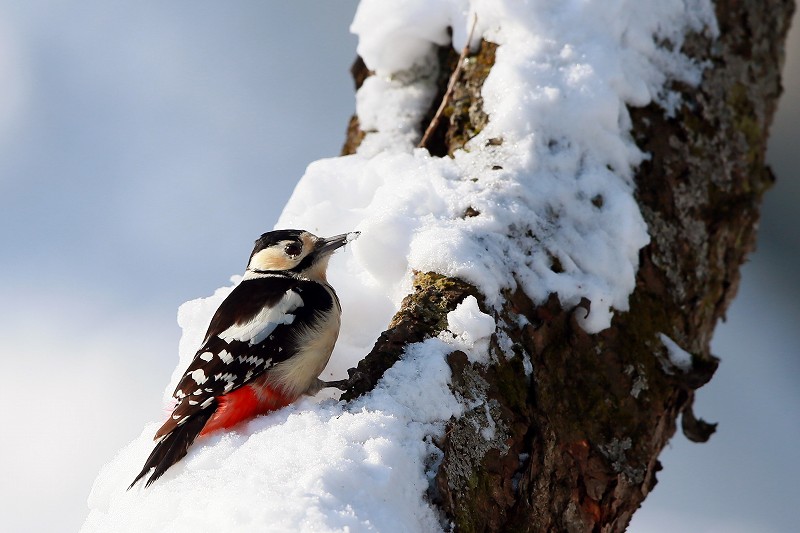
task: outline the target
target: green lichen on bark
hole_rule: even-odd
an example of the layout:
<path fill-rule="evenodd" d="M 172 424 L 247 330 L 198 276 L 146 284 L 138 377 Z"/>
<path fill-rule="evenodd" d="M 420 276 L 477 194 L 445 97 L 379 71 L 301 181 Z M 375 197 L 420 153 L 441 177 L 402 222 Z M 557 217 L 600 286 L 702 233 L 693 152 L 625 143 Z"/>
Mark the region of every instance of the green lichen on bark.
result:
<path fill-rule="evenodd" d="M 451 311 L 469 295 L 480 296 L 476 288 L 459 279 L 451 278 L 432 272 L 417 272 L 414 277 L 413 292 L 404 298 L 398 311 L 386 330 L 381 335 L 370 352 L 355 368 L 349 370 L 352 385 L 342 395 L 343 400 L 351 400 L 372 389 L 386 370 L 399 360 L 406 346 L 435 336 L 447 328 L 447 314 Z"/>

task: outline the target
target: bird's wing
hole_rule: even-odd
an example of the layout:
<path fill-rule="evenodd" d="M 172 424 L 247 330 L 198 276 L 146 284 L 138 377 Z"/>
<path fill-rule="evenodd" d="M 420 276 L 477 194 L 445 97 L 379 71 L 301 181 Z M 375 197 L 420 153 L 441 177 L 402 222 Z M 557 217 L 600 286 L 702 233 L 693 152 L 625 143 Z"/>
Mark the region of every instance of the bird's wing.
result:
<path fill-rule="evenodd" d="M 252 340 L 252 336 L 248 337 L 248 330 L 258 332 L 272 319 L 285 323 L 286 318 L 280 316 L 281 313 L 290 314 L 293 310 L 302 305 L 302 300 L 296 300 L 291 291 L 301 282 L 297 279 L 287 276 L 274 275 L 244 280 L 224 300 L 215 313 L 211 321 L 204 340 L 205 345 L 215 336 L 221 338 L 227 337 L 233 340 Z"/>
<path fill-rule="evenodd" d="M 291 356 L 293 351 L 286 348 L 287 326 L 293 324 L 300 326 L 311 317 L 304 307 L 302 282 L 290 277 L 271 276 L 245 280 L 224 300 L 212 319 L 204 342 L 179 382 L 173 395 L 177 404 L 170 417 L 156 434 L 156 438 L 163 437 L 198 412 L 215 406 L 215 398 L 233 391 L 253 380 L 269 368 Z"/>

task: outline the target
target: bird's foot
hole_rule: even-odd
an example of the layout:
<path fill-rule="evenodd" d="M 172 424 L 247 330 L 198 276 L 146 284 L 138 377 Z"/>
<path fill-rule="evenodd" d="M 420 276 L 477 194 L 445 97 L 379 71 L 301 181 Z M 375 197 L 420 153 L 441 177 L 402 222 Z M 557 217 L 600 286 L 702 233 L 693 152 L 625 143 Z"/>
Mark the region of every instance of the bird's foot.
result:
<path fill-rule="evenodd" d="M 348 370 L 349 377 L 341 380 L 329 381 L 317 380 L 318 382 L 319 390 L 323 388 L 336 388 L 340 390 L 345 391 L 352 387 L 353 384 L 362 378 L 362 373 L 353 368 Z"/>

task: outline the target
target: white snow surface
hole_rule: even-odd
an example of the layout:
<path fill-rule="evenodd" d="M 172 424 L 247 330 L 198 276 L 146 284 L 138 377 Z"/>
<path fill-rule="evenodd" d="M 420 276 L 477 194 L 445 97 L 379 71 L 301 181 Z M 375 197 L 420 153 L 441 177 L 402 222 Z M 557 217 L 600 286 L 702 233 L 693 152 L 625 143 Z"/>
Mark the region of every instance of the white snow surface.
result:
<path fill-rule="evenodd" d="M 646 157 L 635 145 L 629 133 L 631 122 L 626 106 L 659 102 L 669 114 L 678 102 L 666 85 L 672 79 L 697 84 L 703 69 L 678 53 L 687 30 L 717 32 L 708 0 L 400 0 L 392 2 L 363 0 L 351 28 L 359 37 L 358 52 L 376 75 L 368 78 L 356 96 L 356 109 L 366 136 L 357 154 L 311 163 L 275 227 L 306 229 L 324 237 L 359 229 L 361 236 L 332 259 L 328 277 L 343 302 L 342 332 L 323 379 L 340 378 L 367 353 L 411 287 L 412 272 L 431 270 L 470 281 L 484 294 L 490 310 L 501 303 L 500 290 L 520 288 L 539 303 L 555 292 L 566 307 L 588 298 L 592 311 L 580 321 L 589 333 L 608 328 L 614 310 L 627 310 L 641 247 L 648 242 L 647 229 L 633 197 L 633 169 Z M 83 531 L 434 531 L 446 526 L 425 499 L 431 473 L 442 455 L 432 442 L 463 406 L 448 388 L 450 373 L 444 357 L 454 349 L 463 349 L 473 361 L 488 361 L 487 346 L 495 321 L 468 298 L 448 318 L 448 333 L 411 346 L 373 392 L 348 406 L 334 400 L 329 390 L 229 431 L 198 439 L 186 457 L 149 488 L 126 489 L 152 449 L 152 436 L 162 420 L 156 420 L 102 469 L 89 497 L 90 512 Z M 436 65 L 435 46 L 449 43 L 447 28 L 452 27 L 454 47 L 463 48 L 476 13 L 477 21 L 472 46 L 482 37 L 501 45 L 482 93 L 489 124 L 452 158 L 437 158 L 416 147 L 421 119 L 431 103 Z M 171 393 L 199 346 L 213 311 L 239 280 L 208 297 L 185 303 L 177 316 L 183 331 L 179 362 L 163 397 L 169 407 Z M 464 218 L 468 206 L 480 213 Z M 481 428 L 489 439 L 494 428 Z"/>
<path fill-rule="evenodd" d="M 664 346 L 667 350 L 668 357 L 671 364 L 684 372 L 689 372 L 692 368 L 692 355 L 683 349 L 672 339 L 664 333 L 660 333 L 659 336 Z"/>
<path fill-rule="evenodd" d="M 473 296 L 467 296 L 462 303 L 457 305 L 455 310 L 447 314 L 447 332 L 442 332 L 441 338 L 456 345 L 462 342 L 470 362 L 488 363 L 488 345 L 489 339 L 496 329 L 496 323 L 494 318 L 480 310 L 477 299 Z M 448 333 L 453 335 L 453 340 L 449 337 Z"/>

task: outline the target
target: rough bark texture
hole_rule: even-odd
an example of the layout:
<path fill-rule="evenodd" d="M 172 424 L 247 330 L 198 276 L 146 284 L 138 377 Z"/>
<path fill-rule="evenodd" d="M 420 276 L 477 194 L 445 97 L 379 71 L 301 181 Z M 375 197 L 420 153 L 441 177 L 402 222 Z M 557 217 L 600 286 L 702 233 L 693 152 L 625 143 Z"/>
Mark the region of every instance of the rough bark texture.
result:
<path fill-rule="evenodd" d="M 705 441 L 715 427 L 696 418 L 691 410 L 694 391 L 710 379 L 719 361 L 709 352 L 714 327 L 736 293 L 740 266 L 754 246 L 760 199 L 774 179 L 764 162 L 768 128 L 779 97 L 783 46 L 793 8 L 791 0 L 719 0 L 715 3 L 722 36 L 713 42 L 702 35 L 691 36 L 684 49 L 690 56 L 713 62 L 699 88 L 679 87 L 685 104 L 672 119 L 655 105 L 632 110 L 636 143 L 653 157 L 637 171 L 637 198 L 649 227 L 652 243 L 641 251 L 637 282 L 628 313 L 617 313 L 610 329 L 589 336 L 574 322 L 575 309 L 562 309 L 555 297 L 538 307 L 521 292 L 506 294 L 506 305 L 496 317 L 499 328 L 514 341 L 515 358 L 507 359 L 494 343 L 495 363 L 486 368 L 471 364 L 459 351 L 449 355 L 454 390 L 466 398 L 474 397 L 482 405 L 451 422 L 440 446 L 445 452 L 430 496 L 459 531 L 624 531 L 632 515 L 656 483 L 659 454 L 676 429 L 677 416 L 682 415 L 684 433 L 692 440 Z M 469 293 L 481 297 L 470 284 L 431 273 L 418 273 L 414 290 L 369 354 L 353 373 L 354 384 L 345 399 L 370 391 L 385 370 L 399 358 L 405 345 L 436 334 L 446 325 L 446 314 Z M 451 104 L 427 148 L 435 155 L 449 156 L 484 126 L 488 118 L 481 108 L 480 89 L 494 61 L 495 44 L 485 42 L 464 68 Z M 659 334 L 664 333 L 692 353 L 692 371 L 683 372 L 671 366 Z M 446 46 L 440 52 L 442 95 L 458 54 Z M 343 153 L 353 153 L 363 136 L 354 117 Z M 488 441 L 474 429 L 489 425 L 486 405 L 495 425 L 495 437 Z M 357 61 L 353 76 L 359 81 L 371 74 Z M 522 363 L 527 357 L 532 364 L 533 374 L 527 378 Z M 517 328 L 519 314 L 528 319 L 528 326 Z"/>

